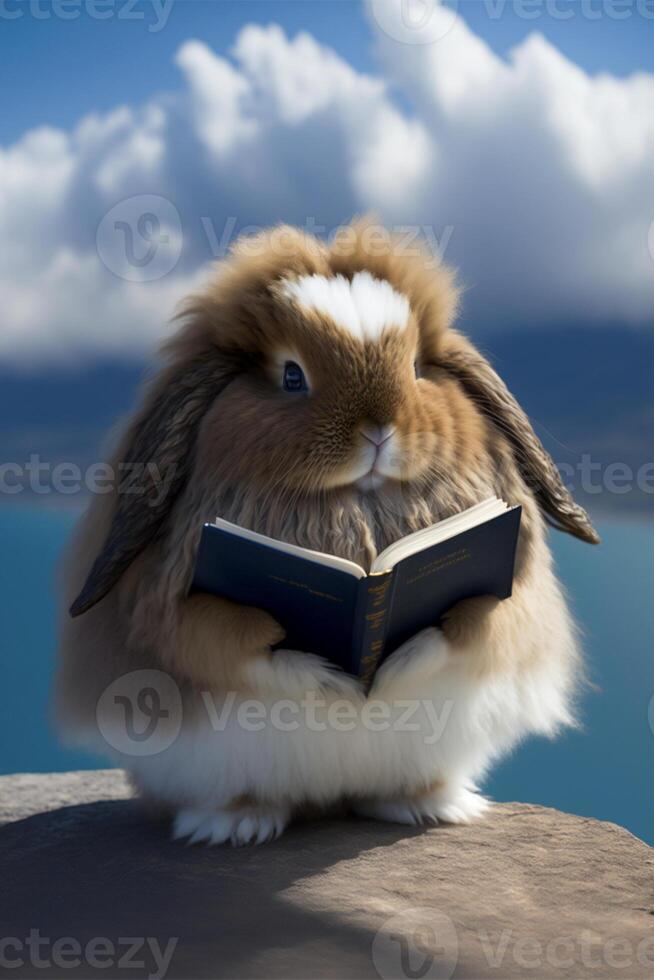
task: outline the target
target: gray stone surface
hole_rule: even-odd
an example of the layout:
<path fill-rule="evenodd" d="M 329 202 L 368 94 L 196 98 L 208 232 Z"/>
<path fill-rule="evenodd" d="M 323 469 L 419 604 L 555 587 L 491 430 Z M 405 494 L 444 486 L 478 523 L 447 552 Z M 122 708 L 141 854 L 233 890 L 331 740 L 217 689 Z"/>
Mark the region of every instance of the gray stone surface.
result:
<path fill-rule="evenodd" d="M 10 977 L 77 977 L 262 978 L 483 978 L 651 978 L 654 974 L 654 851 L 618 826 L 519 803 L 496 806 L 488 820 L 467 828 L 441 827 L 424 831 L 351 819 L 296 824 L 275 844 L 245 849 L 190 847 L 170 841 L 167 822 L 149 817 L 129 795 L 128 784 L 117 771 L 0 777 L 0 969 Z M 167 969 L 158 964 L 170 954 Z"/>
<path fill-rule="evenodd" d="M 25 818 L 38 813 L 70 806 L 110 799 L 127 799 L 132 795 L 127 778 L 121 770 L 97 770 L 47 774 L 31 773 L 0 777 L 0 824 Z"/>

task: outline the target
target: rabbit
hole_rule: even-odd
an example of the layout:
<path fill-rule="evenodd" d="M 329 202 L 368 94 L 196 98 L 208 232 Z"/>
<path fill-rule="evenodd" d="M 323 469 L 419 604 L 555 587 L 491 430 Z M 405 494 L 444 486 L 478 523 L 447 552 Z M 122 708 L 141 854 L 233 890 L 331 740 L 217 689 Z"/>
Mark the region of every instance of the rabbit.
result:
<path fill-rule="evenodd" d="M 102 753 L 128 770 L 139 794 L 169 813 L 175 839 L 239 845 L 273 840 L 297 814 L 339 806 L 368 818 L 413 825 L 464 824 L 482 816 L 490 804 L 479 788 L 491 765 L 532 732 L 550 736 L 575 721 L 575 697 L 583 672 L 577 632 L 555 574 L 545 532 L 548 524 L 593 544 L 599 539 L 587 515 L 572 499 L 524 413 L 485 358 L 454 325 L 460 292 L 453 273 L 421 247 L 410 248 L 369 218 L 340 228 L 329 244 L 285 225 L 239 240 L 217 269 L 205 291 L 187 300 L 178 330 L 162 349 L 161 362 L 111 457 L 116 485 L 95 495 L 77 530 L 66 562 L 56 704 L 60 726 L 68 742 Z M 485 597 L 466 599 L 394 652 L 381 666 L 367 695 L 359 682 L 310 652 L 283 649 L 284 629 L 268 612 L 189 590 L 202 524 L 219 516 L 287 542 L 339 555 L 369 568 L 376 554 L 396 539 L 470 507 L 493 494 L 522 509 L 512 597 L 503 601 Z M 131 711 L 131 740 L 123 729 Z"/>

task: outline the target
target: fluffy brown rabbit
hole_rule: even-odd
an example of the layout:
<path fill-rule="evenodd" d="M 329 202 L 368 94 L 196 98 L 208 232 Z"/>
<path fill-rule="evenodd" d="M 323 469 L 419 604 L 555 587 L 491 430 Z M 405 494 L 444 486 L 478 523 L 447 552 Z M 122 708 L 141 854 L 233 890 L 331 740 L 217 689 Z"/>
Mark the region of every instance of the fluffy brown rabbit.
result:
<path fill-rule="evenodd" d="M 96 495 L 78 530 L 68 565 L 63 629 L 57 699 L 59 718 L 70 739 L 106 753 L 129 770 L 142 793 L 174 813 L 175 835 L 211 842 L 257 843 L 279 834 L 297 809 L 344 802 L 363 815 L 408 823 L 467 822 L 488 806 L 476 787 L 491 764 L 530 732 L 551 734 L 572 720 L 570 704 L 580 670 L 575 631 L 553 571 L 544 522 L 591 542 L 598 540 L 586 515 L 571 499 L 522 410 L 484 358 L 453 326 L 458 297 L 451 273 L 367 222 L 343 228 L 330 246 L 285 226 L 238 244 L 205 293 L 188 302 L 182 328 L 163 350 L 165 362 L 145 393 L 114 455 L 114 470 L 125 478 L 110 494 Z M 400 537 L 458 512 L 494 494 L 523 508 L 513 596 L 502 602 L 480 597 L 454 606 L 441 629 L 427 628 L 385 662 L 367 700 L 358 682 L 308 652 L 275 650 L 285 633 L 268 613 L 204 594 L 187 596 L 202 524 L 217 515 L 282 540 L 336 554 L 368 567 L 376 553 Z"/>

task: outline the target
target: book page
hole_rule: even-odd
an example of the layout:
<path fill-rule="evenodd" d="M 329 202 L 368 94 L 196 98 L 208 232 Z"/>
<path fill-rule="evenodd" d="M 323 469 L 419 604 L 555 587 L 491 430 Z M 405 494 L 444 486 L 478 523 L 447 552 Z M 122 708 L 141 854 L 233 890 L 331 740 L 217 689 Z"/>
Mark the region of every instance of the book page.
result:
<path fill-rule="evenodd" d="M 415 532 L 393 543 L 378 555 L 371 567 L 371 572 L 379 572 L 392 569 L 399 561 L 432 545 L 452 538 L 464 531 L 488 521 L 509 509 L 507 503 L 496 497 L 491 497 L 460 513 L 452 516 L 427 528 Z"/>
<path fill-rule="evenodd" d="M 339 569 L 359 579 L 366 577 L 366 571 L 354 562 L 340 557 L 312 550 L 277 540 L 268 536 L 242 527 L 217 516 L 212 524 L 230 533 L 248 540 L 260 543 L 278 551 L 304 558 L 323 565 Z"/>

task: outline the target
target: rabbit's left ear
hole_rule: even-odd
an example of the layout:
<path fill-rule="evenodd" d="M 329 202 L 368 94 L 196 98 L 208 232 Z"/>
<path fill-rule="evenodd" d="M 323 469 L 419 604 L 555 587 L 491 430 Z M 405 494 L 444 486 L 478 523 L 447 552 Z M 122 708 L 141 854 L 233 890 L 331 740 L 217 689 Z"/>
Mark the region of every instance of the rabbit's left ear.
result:
<path fill-rule="evenodd" d="M 444 336 L 439 365 L 455 378 L 473 400 L 511 443 L 516 463 L 523 478 L 534 494 L 548 522 L 553 526 L 589 543 L 599 543 L 600 539 L 585 510 L 577 504 L 563 484 L 556 466 L 536 435 L 526 414 L 501 379 L 486 360 L 465 337 L 453 330 Z"/>
<path fill-rule="evenodd" d="M 194 452 L 197 430 L 203 416 L 213 401 L 237 373 L 237 363 L 216 349 L 188 362 L 174 365 L 157 377 L 125 439 L 118 460 L 121 481 L 115 492 L 113 515 L 107 536 L 82 589 L 70 608 L 70 614 L 74 617 L 86 612 L 110 591 L 131 563 L 157 533 L 188 477 Z"/>

